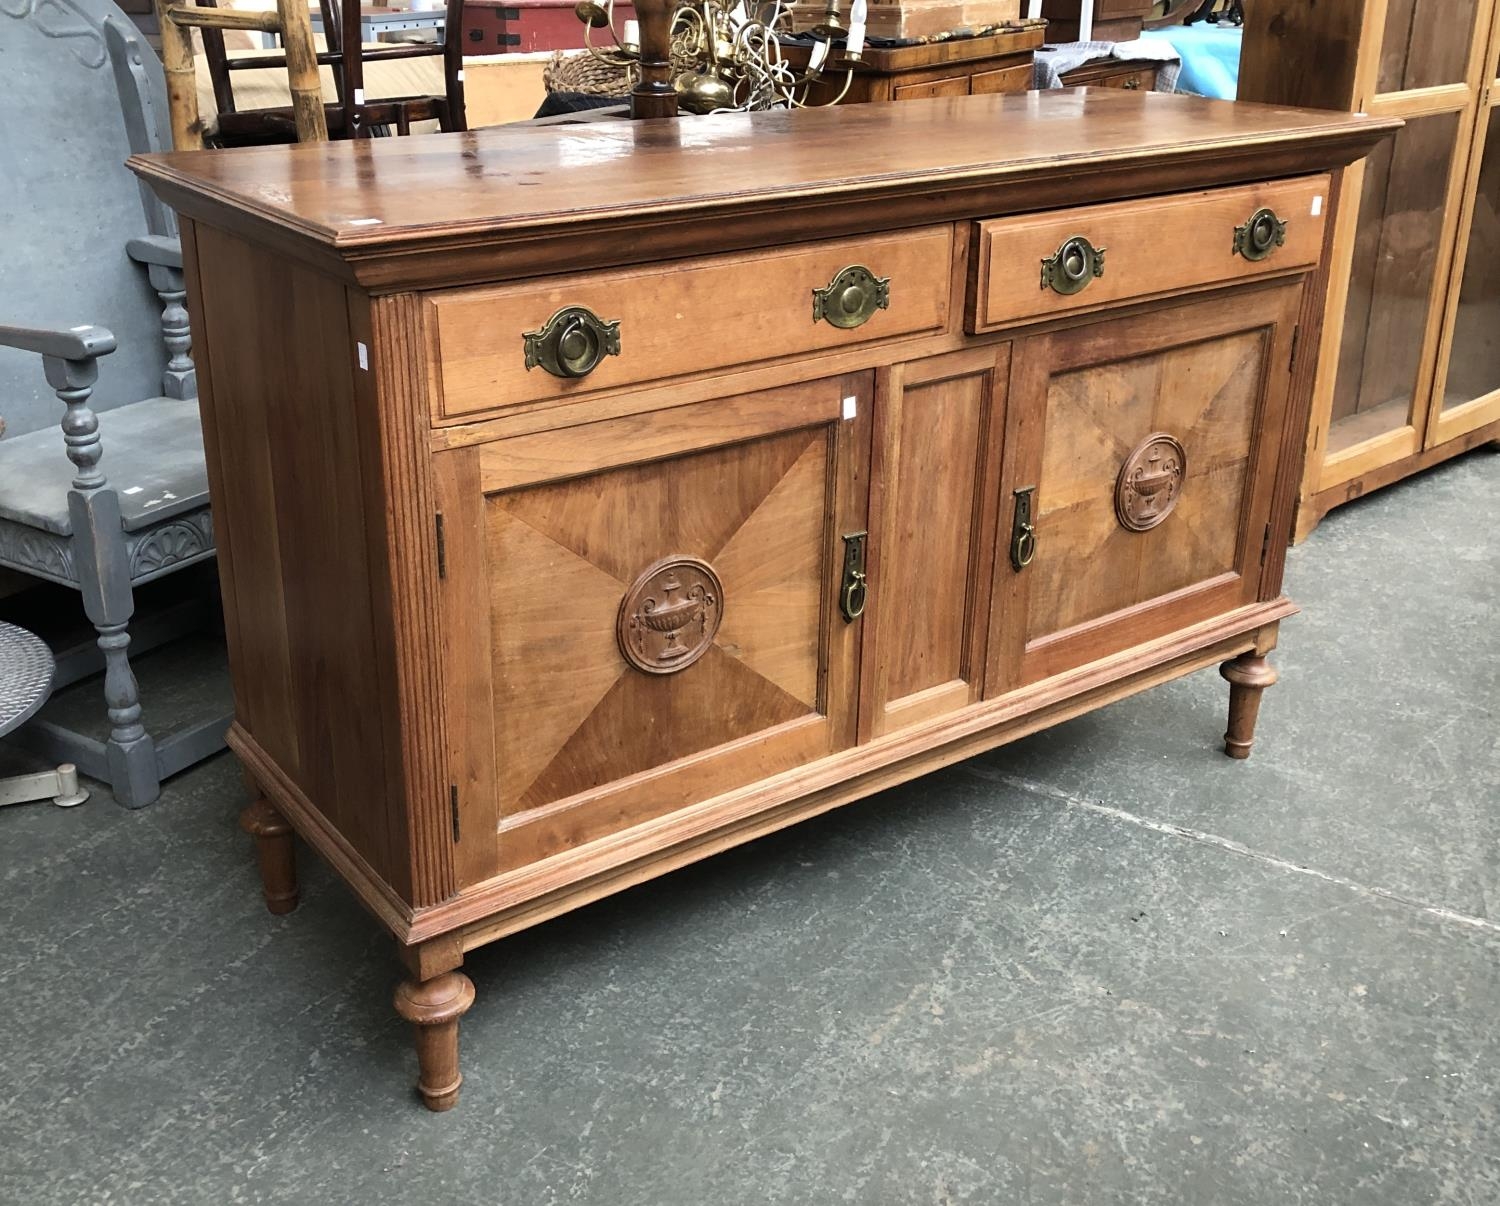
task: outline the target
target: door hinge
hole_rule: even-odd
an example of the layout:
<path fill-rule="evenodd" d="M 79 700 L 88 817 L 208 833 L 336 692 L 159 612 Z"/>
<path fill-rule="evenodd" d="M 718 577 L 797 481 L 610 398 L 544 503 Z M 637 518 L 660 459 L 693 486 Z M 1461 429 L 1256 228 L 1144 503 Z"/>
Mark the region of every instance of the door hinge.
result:
<path fill-rule="evenodd" d="M 1300 341 L 1300 323 L 1293 329 L 1291 349 L 1288 372 L 1294 373 L 1298 358 Z"/>
<path fill-rule="evenodd" d="M 1264 567 L 1268 554 L 1271 540 L 1272 530 L 1272 525 L 1268 522 L 1264 528 L 1262 547 L 1260 557 L 1260 565 Z"/>
<path fill-rule="evenodd" d="M 435 516 L 436 546 L 438 575 L 440 579 L 446 578 L 446 548 L 444 518 L 442 512 L 437 512 Z"/>
<path fill-rule="evenodd" d="M 458 799 L 458 789 L 456 785 L 450 785 L 450 795 L 449 799 L 453 842 L 458 845 L 460 839 L 460 817 Z"/>

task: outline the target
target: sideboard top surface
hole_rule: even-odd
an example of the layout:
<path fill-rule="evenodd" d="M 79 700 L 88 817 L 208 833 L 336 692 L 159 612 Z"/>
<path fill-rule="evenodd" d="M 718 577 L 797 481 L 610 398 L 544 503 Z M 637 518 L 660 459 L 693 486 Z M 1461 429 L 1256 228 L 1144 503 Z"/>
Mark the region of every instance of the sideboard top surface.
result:
<path fill-rule="evenodd" d="M 1016 194 L 1015 207 L 1066 204 L 1090 195 L 1086 182 L 1108 177 L 1116 195 L 1169 188 L 1323 169 L 1353 161 L 1401 123 L 1387 119 L 1110 89 L 1074 89 L 698 118 L 538 127 L 502 127 L 421 137 L 164 154 L 132 158 L 131 166 L 184 213 L 338 261 L 487 244 L 533 242 L 532 253 L 556 257 L 534 241 L 590 228 L 630 242 L 641 256 L 693 250 L 636 235 L 703 218 L 769 217 L 759 236 L 746 229 L 716 229 L 717 246 L 819 236 L 834 228 L 871 229 L 949 218 L 1000 204 L 999 190 Z M 630 259 L 631 249 L 618 247 L 594 259 Z"/>

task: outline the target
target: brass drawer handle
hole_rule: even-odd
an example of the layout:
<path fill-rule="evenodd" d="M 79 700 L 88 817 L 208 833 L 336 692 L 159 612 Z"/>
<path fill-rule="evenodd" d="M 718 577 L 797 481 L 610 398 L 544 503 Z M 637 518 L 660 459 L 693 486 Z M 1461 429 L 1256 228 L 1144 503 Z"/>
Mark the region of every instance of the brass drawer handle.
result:
<path fill-rule="evenodd" d="M 1261 208 L 1243 225 L 1235 228 L 1233 252 L 1251 261 L 1260 261 L 1267 258 L 1285 242 L 1287 225 L 1271 208 Z"/>
<path fill-rule="evenodd" d="M 841 613 L 846 623 L 854 621 L 864 612 L 867 603 L 868 587 L 865 566 L 865 554 L 866 530 L 847 534 L 843 538 L 845 544 L 843 572 L 839 603 Z"/>
<path fill-rule="evenodd" d="M 856 264 L 842 268 L 825 288 L 813 288 L 813 322 L 826 321 L 839 329 L 854 329 L 868 321 L 878 309 L 889 309 L 889 277 L 877 277 L 865 266 Z"/>
<path fill-rule="evenodd" d="M 524 332 L 525 366 L 528 371 L 539 366 L 552 375 L 568 380 L 585 377 L 607 356 L 620 354 L 620 321 L 603 321 L 586 307 L 567 307 L 554 314 L 540 331 Z"/>
<path fill-rule="evenodd" d="M 1042 260 L 1041 285 L 1042 290 L 1050 288 L 1060 295 L 1068 296 L 1080 293 L 1095 279 L 1104 276 L 1106 248 L 1095 248 L 1086 237 L 1079 235 L 1067 239 L 1055 254 Z"/>
<path fill-rule="evenodd" d="M 1011 537 L 1010 558 L 1013 568 L 1018 572 L 1025 569 L 1033 561 L 1037 548 L 1037 540 L 1032 515 L 1032 497 L 1036 486 L 1016 490 L 1014 494 L 1015 504 Z"/>

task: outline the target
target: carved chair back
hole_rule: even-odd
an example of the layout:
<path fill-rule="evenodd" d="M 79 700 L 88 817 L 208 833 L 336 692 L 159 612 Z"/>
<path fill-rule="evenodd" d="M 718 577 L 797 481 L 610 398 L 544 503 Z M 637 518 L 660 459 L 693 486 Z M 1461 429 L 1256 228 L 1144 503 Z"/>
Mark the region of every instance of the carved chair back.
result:
<path fill-rule="evenodd" d="M 133 24 L 110 0 L 10 0 L 0 4 L 0 59 L 9 74 L 6 129 L 0 141 L 0 228 L 8 232 L 0 274 L 7 313 L 38 325 L 101 325 L 115 333 L 119 347 L 104 363 L 91 405 L 99 412 L 161 393 L 166 354 L 162 341 L 161 304 L 142 267 L 127 257 L 127 242 L 142 235 L 171 233 L 169 210 L 143 208 L 143 193 L 123 163 L 132 150 L 106 42 L 106 24 L 114 23 L 140 46 Z M 60 406 L 32 354 L 0 347 L 0 405 L 9 438 L 58 425 Z M 161 140 L 165 100 L 159 69 L 138 71 L 131 86 L 140 88 L 141 135 Z"/>

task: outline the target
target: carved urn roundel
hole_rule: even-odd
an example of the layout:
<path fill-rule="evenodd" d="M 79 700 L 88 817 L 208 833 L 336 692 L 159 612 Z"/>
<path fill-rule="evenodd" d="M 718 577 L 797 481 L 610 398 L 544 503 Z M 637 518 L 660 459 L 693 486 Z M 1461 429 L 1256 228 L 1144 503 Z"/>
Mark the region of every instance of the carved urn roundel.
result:
<path fill-rule="evenodd" d="M 1116 482 L 1115 509 L 1120 524 L 1129 530 L 1144 532 L 1162 523 L 1172 511 L 1180 498 L 1187 465 L 1186 453 L 1181 443 L 1169 434 L 1158 432 L 1147 436 L 1129 455 L 1123 463 Z"/>
<path fill-rule="evenodd" d="M 648 674 L 671 674 L 686 668 L 708 651 L 721 622 L 723 610 L 723 588 L 715 571 L 707 562 L 688 556 L 674 556 L 655 562 L 640 573 L 621 601 L 616 630 L 620 651 L 629 664 Z"/>

